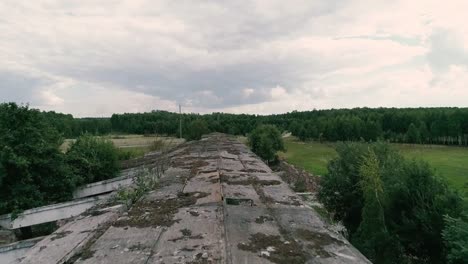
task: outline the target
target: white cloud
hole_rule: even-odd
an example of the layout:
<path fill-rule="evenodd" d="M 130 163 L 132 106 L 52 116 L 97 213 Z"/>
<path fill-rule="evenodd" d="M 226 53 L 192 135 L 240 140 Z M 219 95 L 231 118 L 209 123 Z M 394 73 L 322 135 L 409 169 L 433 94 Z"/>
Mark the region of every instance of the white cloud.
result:
<path fill-rule="evenodd" d="M 295 110 L 365 106 L 432 106 L 437 105 L 466 106 L 461 97 L 466 96 L 468 57 L 468 29 L 465 18 L 468 2 L 463 0 L 375 1 L 356 0 L 338 1 L 203 1 L 191 2 L 132 0 L 102 2 L 89 0 L 74 2 L 51 0 L 23 1 L 3 0 L 0 4 L 0 101 L 30 102 L 32 106 L 66 112 L 81 116 L 104 116 L 116 112 L 148 111 L 154 109 L 176 110 L 177 103 L 182 103 L 187 111 L 209 112 L 214 111 L 273 113 Z"/>

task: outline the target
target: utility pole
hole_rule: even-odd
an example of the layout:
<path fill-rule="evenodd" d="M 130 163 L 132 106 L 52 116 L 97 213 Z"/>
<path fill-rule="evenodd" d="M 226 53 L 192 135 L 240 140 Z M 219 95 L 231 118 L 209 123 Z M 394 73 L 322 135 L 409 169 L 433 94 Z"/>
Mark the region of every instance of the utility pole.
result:
<path fill-rule="evenodd" d="M 181 106 L 179 103 L 179 115 L 180 119 L 179 126 L 179 130 L 180 138 L 182 138 L 182 117 L 181 110 Z"/>

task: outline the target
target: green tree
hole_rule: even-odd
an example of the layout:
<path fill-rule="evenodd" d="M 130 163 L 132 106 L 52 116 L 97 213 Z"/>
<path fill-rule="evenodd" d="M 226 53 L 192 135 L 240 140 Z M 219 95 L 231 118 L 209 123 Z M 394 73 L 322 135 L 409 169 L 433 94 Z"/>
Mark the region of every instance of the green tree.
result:
<path fill-rule="evenodd" d="M 447 254 L 447 264 L 468 264 L 468 215 L 464 214 L 464 218 L 453 218 L 449 216 L 446 216 L 445 219 L 446 226 L 443 232 L 443 238 L 444 238 L 448 253 Z"/>
<path fill-rule="evenodd" d="M 399 252 L 394 250 L 399 248 L 397 241 L 392 239 L 387 228 L 385 217 L 384 205 L 385 195 L 383 187 L 383 183 L 380 174 L 380 168 L 379 161 L 373 150 L 369 149 L 368 154 L 364 157 L 364 161 L 359 170 L 360 176 L 360 180 L 359 185 L 363 194 L 364 204 L 362 211 L 362 219 L 357 231 L 353 236 L 353 243 L 371 260 L 376 263 L 393 263 L 399 257 Z"/>
<path fill-rule="evenodd" d="M 66 153 L 67 161 L 73 172 L 76 175 L 78 184 L 84 184 L 103 180 L 112 178 L 116 176 L 119 170 L 118 163 L 118 152 L 117 150 L 111 141 L 104 138 L 96 137 L 89 134 L 84 134 L 75 141 L 71 146 L 68 152 Z"/>
<path fill-rule="evenodd" d="M 406 134 L 406 141 L 410 143 L 421 143 L 421 137 L 420 132 L 416 126 L 412 123 L 411 123 Z"/>
<path fill-rule="evenodd" d="M 431 136 L 429 131 L 425 122 L 421 121 L 418 129 L 420 134 L 421 140 L 422 143 L 426 143 L 429 142 L 430 136 Z"/>
<path fill-rule="evenodd" d="M 443 263 L 444 257 L 444 243 L 441 235 L 444 228 L 444 214 L 455 218 L 460 214 L 462 207 L 462 199 L 437 177 L 427 163 L 420 161 L 407 161 L 395 150 L 387 144 L 378 142 L 373 144 L 357 143 L 345 143 L 337 144 L 337 150 L 338 156 L 328 164 L 328 173 L 321 178 L 321 186 L 318 196 L 327 209 L 332 212 L 336 220 L 341 220 L 346 227 L 352 242 L 376 263 L 412 262 L 417 260 L 423 263 Z M 378 226 L 383 227 L 383 218 L 387 230 L 379 230 Z M 375 152 L 375 157 L 368 152 Z"/>
<path fill-rule="evenodd" d="M 277 151 L 285 151 L 283 140 L 280 132 L 275 126 L 271 125 L 261 125 L 256 128 L 250 133 L 248 138 L 248 142 L 253 152 L 260 156 L 264 160 L 268 163 L 275 160 L 277 157 L 276 155 Z"/>
<path fill-rule="evenodd" d="M 55 128 L 51 127 L 38 110 L 31 109 L 27 106 L 19 106 L 13 103 L 0 104 L 0 213 L 16 212 L 50 203 L 64 201 L 70 198 L 75 185 L 75 179 L 64 160 L 64 154 L 59 151 L 59 147 L 63 140 Z"/>
<path fill-rule="evenodd" d="M 202 135 L 206 134 L 210 132 L 208 127 L 207 122 L 202 119 L 197 119 L 193 121 L 188 125 L 186 130 L 184 136 L 186 140 L 197 140 L 201 139 Z"/>

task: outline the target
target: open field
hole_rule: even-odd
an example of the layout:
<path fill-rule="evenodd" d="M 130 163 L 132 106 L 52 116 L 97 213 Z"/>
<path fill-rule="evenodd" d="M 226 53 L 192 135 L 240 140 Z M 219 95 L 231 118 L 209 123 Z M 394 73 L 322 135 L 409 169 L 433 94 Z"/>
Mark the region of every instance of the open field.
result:
<path fill-rule="evenodd" d="M 154 135 L 149 136 L 139 135 L 111 135 L 103 137 L 110 139 L 120 151 L 123 157 L 133 158 L 141 156 L 157 147 L 156 144 L 161 144 L 166 147 L 173 146 L 177 145 L 185 141 L 184 139 Z M 72 143 L 76 139 L 66 139 L 60 148 L 62 151 L 66 152 Z"/>
<path fill-rule="evenodd" d="M 437 174 L 445 178 L 451 186 L 459 190 L 466 199 L 468 199 L 468 148 L 445 146 L 423 145 L 393 144 L 406 158 L 420 158 L 427 161 L 436 171 Z M 303 168 L 312 173 L 318 175 L 324 175 L 327 171 L 327 162 L 334 157 L 336 153 L 333 147 L 333 143 L 301 142 L 291 136 L 290 138 L 285 139 L 285 145 L 287 149 L 287 153 L 279 153 L 283 157 L 290 163 Z"/>

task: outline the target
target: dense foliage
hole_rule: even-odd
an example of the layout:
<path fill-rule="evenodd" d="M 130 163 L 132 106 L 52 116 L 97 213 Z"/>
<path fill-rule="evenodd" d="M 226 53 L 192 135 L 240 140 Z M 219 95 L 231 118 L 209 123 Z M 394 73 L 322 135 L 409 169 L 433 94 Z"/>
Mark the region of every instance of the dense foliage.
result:
<path fill-rule="evenodd" d="M 203 115 L 193 114 L 182 114 L 183 131 L 187 131 L 187 129 L 194 120 L 204 120 L 209 130 L 224 133 L 245 135 L 261 124 L 273 124 L 281 131 L 287 130 L 302 140 L 351 141 L 358 141 L 362 139 L 366 141 L 387 140 L 393 142 L 444 144 L 468 146 L 468 108 L 378 108 L 374 109 L 366 108 L 356 108 L 354 109 L 339 109 L 306 111 L 264 116 L 255 115 L 215 113 Z M 110 118 L 85 118 L 73 119 L 72 115 L 67 115 L 50 112 L 44 113 L 51 124 L 66 137 L 76 137 L 85 132 L 96 134 L 104 134 L 112 132 L 142 134 L 163 134 L 177 136 L 179 131 L 179 114 L 165 111 L 153 111 L 148 113 L 122 114 L 115 114 Z"/>
<path fill-rule="evenodd" d="M 115 177 L 119 169 L 117 150 L 111 141 L 106 139 L 92 136 L 88 134 L 84 134 L 73 143 L 66 155 L 67 161 L 76 176 L 76 180 L 78 184 L 82 184 L 95 182 Z"/>
<path fill-rule="evenodd" d="M 193 121 L 187 126 L 185 133 L 183 133 L 184 136 L 186 140 L 197 140 L 201 139 L 202 135 L 209 133 L 210 131 L 205 121 L 201 119 L 197 119 Z"/>
<path fill-rule="evenodd" d="M 468 215 L 464 214 L 463 217 L 457 218 L 453 218 L 447 215 L 445 219 L 446 223 L 446 227 L 443 234 L 446 244 L 448 250 L 447 259 L 447 263 L 452 264 L 464 264 L 468 263 Z"/>
<path fill-rule="evenodd" d="M 85 133 L 90 133 L 94 135 L 102 135 L 110 133 L 112 129 L 111 123 L 109 118 L 73 118 L 73 116 L 69 114 L 56 113 L 56 112 L 51 111 L 49 112 L 42 112 L 45 121 L 49 125 L 53 127 L 58 131 L 66 138 L 75 138 Z"/>
<path fill-rule="evenodd" d="M 330 212 L 334 213 L 335 219 L 341 220 L 348 230 L 351 242 L 375 263 L 445 263 L 444 241 L 442 235 L 445 226 L 444 215 L 458 217 L 462 209 L 462 201 L 460 197 L 448 188 L 439 178 L 435 176 L 429 165 L 421 161 L 406 160 L 387 144 L 378 142 L 373 144 L 357 143 L 338 143 L 337 148 L 338 157 L 332 160 L 328 167 L 329 173 L 322 177 L 319 198 Z"/>
<path fill-rule="evenodd" d="M 45 117 L 39 111 L 30 109 L 26 106 L 19 106 L 13 103 L 0 104 L 0 213 L 17 212 L 24 209 L 43 205 L 49 203 L 63 201 L 71 198 L 72 191 L 75 185 L 74 177 L 65 161 L 65 156 L 58 149 L 62 141 L 60 134 L 46 122 Z"/>
<path fill-rule="evenodd" d="M 63 142 L 62 135 L 56 130 L 64 128 L 62 121 L 56 121 L 62 118 L 67 119 L 69 116 L 46 113 L 13 103 L 2 103 L 0 107 L 0 214 L 13 212 L 14 214 L 26 209 L 57 202 L 65 201 L 71 198 L 74 189 L 79 184 L 110 177 L 115 175 L 116 169 L 115 165 L 116 155 L 113 146 L 103 141 L 85 136 L 79 139 L 72 147 L 69 153 L 65 154 L 59 151 L 59 147 Z"/>
<path fill-rule="evenodd" d="M 275 126 L 271 125 L 260 125 L 251 132 L 248 137 L 248 143 L 252 150 L 256 154 L 268 163 L 277 159 L 276 152 L 285 150 L 283 140 L 280 132 Z"/>

